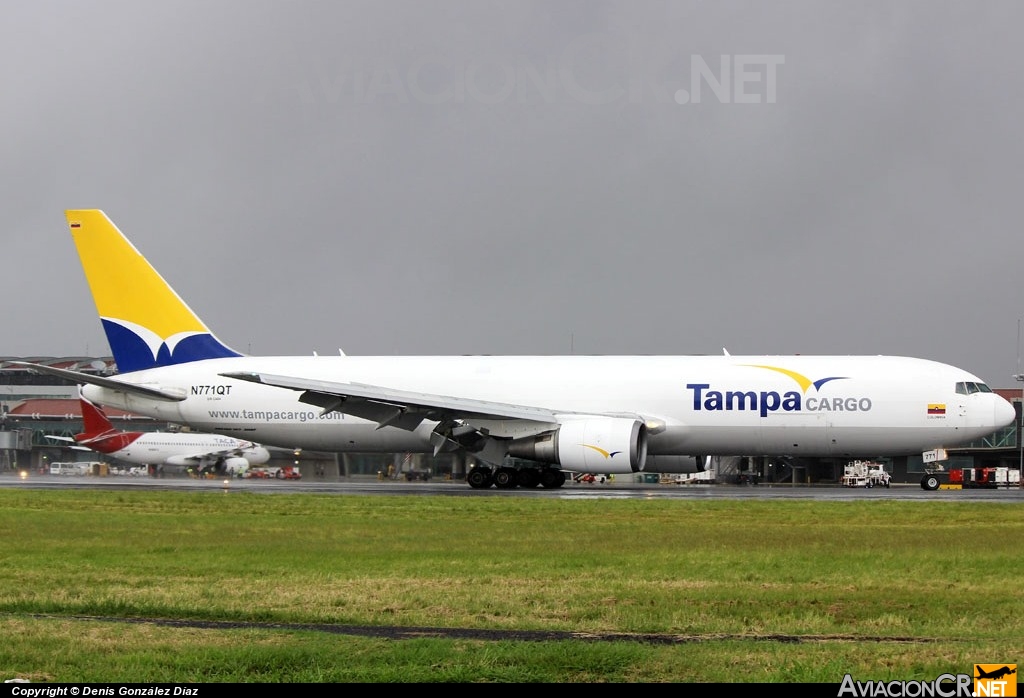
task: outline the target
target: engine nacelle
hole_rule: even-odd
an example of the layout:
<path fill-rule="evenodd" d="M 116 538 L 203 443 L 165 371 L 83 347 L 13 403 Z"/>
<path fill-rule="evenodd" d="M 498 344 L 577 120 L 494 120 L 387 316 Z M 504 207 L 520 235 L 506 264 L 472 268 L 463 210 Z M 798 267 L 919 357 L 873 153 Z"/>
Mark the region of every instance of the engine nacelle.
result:
<path fill-rule="evenodd" d="M 249 469 L 250 463 L 246 458 L 238 457 L 230 457 L 223 460 L 224 473 L 234 475 L 242 473 Z"/>
<path fill-rule="evenodd" d="M 541 435 L 512 441 L 507 452 L 510 456 L 554 464 L 568 470 L 587 473 L 622 474 L 640 471 L 647 460 L 647 428 L 641 420 L 635 419 L 607 417 L 596 417 L 568 421 L 560 425 L 557 430 Z"/>
<path fill-rule="evenodd" d="M 246 461 L 248 466 L 255 465 L 259 465 L 267 463 L 270 459 L 270 454 L 268 449 L 262 446 L 254 445 L 253 446 L 244 450 L 244 458 L 240 457 L 239 459 Z"/>
<path fill-rule="evenodd" d="M 705 459 L 700 457 L 668 455 L 648 455 L 643 471 L 653 473 L 690 474 L 705 471 L 706 467 Z"/>

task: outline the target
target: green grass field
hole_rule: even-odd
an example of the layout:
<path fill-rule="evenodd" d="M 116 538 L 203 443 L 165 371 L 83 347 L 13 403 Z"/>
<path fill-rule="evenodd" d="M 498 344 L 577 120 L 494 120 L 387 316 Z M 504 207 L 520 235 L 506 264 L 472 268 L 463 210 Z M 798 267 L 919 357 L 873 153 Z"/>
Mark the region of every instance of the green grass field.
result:
<path fill-rule="evenodd" d="M 974 663 L 1015 663 L 1024 653 L 1024 596 L 1019 572 L 1024 510 L 1016 505 L 960 502 L 575 500 L 479 497 L 252 494 L 239 492 L 30 491 L 0 489 L 0 589 L 0 679 L 63 682 L 792 682 L 839 683 L 847 673 L 857 680 L 931 680 L 943 673 L 970 673 Z M 670 635 L 675 642 L 559 640 L 535 641 L 445 639 L 429 636 L 395 640 L 280 627 L 275 624 L 427 627 Z M 184 627 L 126 620 L 248 621 L 262 626 L 235 629 Z"/>

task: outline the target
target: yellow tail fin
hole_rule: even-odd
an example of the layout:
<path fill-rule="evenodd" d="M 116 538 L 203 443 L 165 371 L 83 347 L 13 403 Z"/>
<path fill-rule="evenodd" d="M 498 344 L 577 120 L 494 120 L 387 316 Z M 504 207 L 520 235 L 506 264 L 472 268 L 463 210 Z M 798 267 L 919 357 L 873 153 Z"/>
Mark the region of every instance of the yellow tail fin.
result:
<path fill-rule="evenodd" d="M 204 324 L 145 258 L 101 210 L 66 210 L 67 220 L 99 315 L 119 371 L 123 373 L 155 367 L 207 359 L 239 355 L 213 336 Z"/>

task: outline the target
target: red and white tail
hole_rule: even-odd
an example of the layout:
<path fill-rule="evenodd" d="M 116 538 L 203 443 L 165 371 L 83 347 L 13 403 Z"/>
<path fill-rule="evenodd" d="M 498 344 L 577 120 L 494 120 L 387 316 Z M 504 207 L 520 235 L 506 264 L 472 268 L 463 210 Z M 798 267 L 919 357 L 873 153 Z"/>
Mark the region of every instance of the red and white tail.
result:
<path fill-rule="evenodd" d="M 80 395 L 80 402 L 83 419 L 83 432 L 75 435 L 74 438 L 77 443 L 99 453 L 109 454 L 125 448 L 141 436 L 141 432 L 124 432 L 116 429 L 101 408 Z"/>
<path fill-rule="evenodd" d="M 115 430 L 112 424 L 100 407 L 80 396 L 80 402 L 83 421 L 83 432 L 79 434 L 75 435 L 75 440 L 80 442 L 89 440 L 108 435 Z"/>

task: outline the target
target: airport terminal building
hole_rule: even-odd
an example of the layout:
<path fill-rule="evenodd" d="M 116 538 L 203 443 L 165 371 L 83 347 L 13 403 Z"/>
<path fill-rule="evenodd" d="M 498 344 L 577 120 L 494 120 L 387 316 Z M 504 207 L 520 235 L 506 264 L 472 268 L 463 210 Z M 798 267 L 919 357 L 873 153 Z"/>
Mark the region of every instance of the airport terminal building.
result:
<path fill-rule="evenodd" d="M 49 462 L 96 461 L 99 454 L 72 449 L 68 444 L 48 437 L 69 438 L 83 429 L 76 383 L 36 373 L 12 362 L 44 364 L 59 368 L 105 376 L 117 373 L 113 357 L 33 357 L 0 357 L 0 471 L 25 470 L 46 473 Z M 424 454 L 339 454 L 270 448 L 273 464 L 298 468 L 304 478 L 339 478 L 359 476 L 397 477 L 416 475 L 462 480 L 473 459 L 448 455 L 434 457 Z M 834 484 L 841 481 L 848 459 L 761 459 L 755 456 L 720 460 L 716 481 L 722 485 L 744 481 L 803 484 Z M 994 390 L 1013 404 L 1017 415 L 1015 423 L 978 441 L 947 451 L 946 468 L 1008 468 L 1018 470 L 1024 467 L 1024 442 L 1022 438 L 1022 388 Z M 878 454 L 895 483 L 918 483 L 929 467 L 920 456 L 893 456 Z M 180 431 L 179 426 L 105 407 L 105 411 L 116 428 L 128 431 Z"/>

